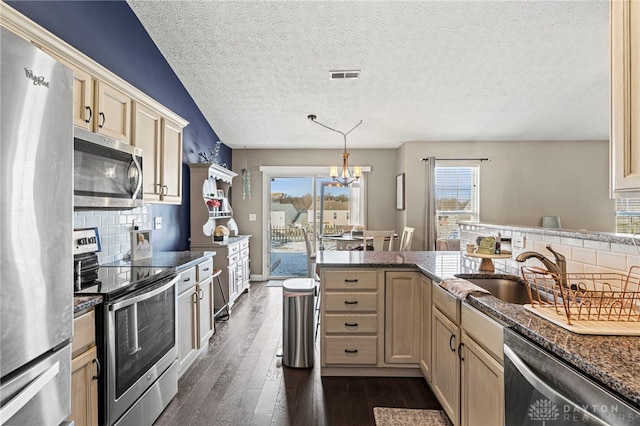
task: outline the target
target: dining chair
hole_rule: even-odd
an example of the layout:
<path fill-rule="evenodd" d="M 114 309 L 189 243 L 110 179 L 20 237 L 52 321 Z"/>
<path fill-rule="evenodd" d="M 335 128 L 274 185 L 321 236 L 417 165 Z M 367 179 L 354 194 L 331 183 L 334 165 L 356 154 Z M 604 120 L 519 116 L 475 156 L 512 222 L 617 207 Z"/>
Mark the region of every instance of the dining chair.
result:
<path fill-rule="evenodd" d="M 395 230 L 381 231 L 371 231 L 365 230 L 363 233 L 364 243 L 364 247 L 366 248 L 368 239 L 373 239 L 373 251 L 384 251 L 384 247 L 385 241 L 389 240 L 388 251 L 393 251 L 394 240 L 395 236 Z"/>
<path fill-rule="evenodd" d="M 412 239 L 415 228 L 411 227 L 404 227 L 404 229 L 401 238 L 399 247 L 399 251 L 411 251 L 411 249 Z"/>
<path fill-rule="evenodd" d="M 307 277 L 316 279 L 316 275 L 313 269 L 313 265 L 315 264 L 316 260 L 317 253 L 312 246 L 310 238 L 307 230 L 303 228 L 302 230 L 304 236 L 306 249 L 307 259 Z"/>

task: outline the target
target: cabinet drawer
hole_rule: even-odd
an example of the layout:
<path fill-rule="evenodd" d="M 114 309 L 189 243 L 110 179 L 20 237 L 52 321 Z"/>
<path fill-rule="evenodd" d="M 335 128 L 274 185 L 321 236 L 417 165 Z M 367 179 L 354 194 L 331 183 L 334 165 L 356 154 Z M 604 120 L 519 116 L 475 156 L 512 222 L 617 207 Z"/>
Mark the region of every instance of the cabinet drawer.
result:
<path fill-rule="evenodd" d="M 240 254 L 236 254 L 234 255 L 230 255 L 228 258 L 228 262 L 230 266 L 233 265 L 238 262 L 240 258 Z"/>
<path fill-rule="evenodd" d="M 234 254 L 238 253 L 240 250 L 240 244 L 234 244 L 228 246 L 229 256 L 230 257 Z"/>
<path fill-rule="evenodd" d="M 325 292 L 323 295 L 324 298 L 323 303 L 325 312 L 333 311 L 350 312 L 377 312 L 378 302 L 378 292 L 333 293 Z"/>
<path fill-rule="evenodd" d="M 249 245 L 249 241 L 248 240 L 244 240 L 239 244 L 240 246 L 240 250 L 242 250 L 247 249 Z"/>
<path fill-rule="evenodd" d="M 354 271 L 346 270 L 344 271 L 327 271 L 322 274 L 322 285 L 327 289 L 350 289 L 360 289 L 377 290 L 378 286 L 378 271 Z"/>
<path fill-rule="evenodd" d="M 438 285 L 434 284 L 432 288 L 432 293 L 433 305 L 435 306 L 452 321 L 457 324 L 459 324 L 460 318 L 460 303 L 456 297 Z"/>
<path fill-rule="evenodd" d="M 360 334 L 365 333 L 377 333 L 378 315 L 374 314 L 346 315 L 344 314 L 325 314 L 322 324 L 325 333 L 347 333 L 349 334 L 356 333 Z"/>
<path fill-rule="evenodd" d="M 72 358 L 85 351 L 89 348 L 95 345 L 95 310 L 92 310 L 73 319 L 73 325 L 72 356 Z"/>
<path fill-rule="evenodd" d="M 201 263 L 196 266 L 197 272 L 197 278 L 198 282 L 200 282 L 210 277 L 212 273 L 213 267 L 213 259 L 211 258 Z"/>
<path fill-rule="evenodd" d="M 196 267 L 192 267 L 180 273 L 180 279 L 177 287 L 179 295 L 193 287 L 197 283 L 196 276 Z"/>
<path fill-rule="evenodd" d="M 248 258 L 249 256 L 249 250 L 247 249 L 243 249 L 240 254 L 240 257 L 243 258 Z"/>
<path fill-rule="evenodd" d="M 375 365 L 377 361 L 377 336 L 326 336 L 323 338 L 325 359 L 325 364 L 364 364 Z"/>
<path fill-rule="evenodd" d="M 502 364 L 503 358 L 503 328 L 500 324 L 473 308 L 463 302 L 461 312 L 461 326 L 469 336 L 473 338 L 477 343 L 489 352 Z"/>

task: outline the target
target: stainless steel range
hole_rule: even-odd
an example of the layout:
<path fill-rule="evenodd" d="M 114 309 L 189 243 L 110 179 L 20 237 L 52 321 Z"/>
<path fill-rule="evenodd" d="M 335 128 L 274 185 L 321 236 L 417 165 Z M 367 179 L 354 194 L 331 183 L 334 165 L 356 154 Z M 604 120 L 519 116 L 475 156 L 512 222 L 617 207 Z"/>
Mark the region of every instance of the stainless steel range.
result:
<path fill-rule="evenodd" d="M 76 276 L 76 295 L 103 295 L 104 303 L 98 307 L 96 328 L 99 361 L 103 367 L 99 376 L 100 424 L 111 425 L 151 425 L 177 393 L 178 372 L 176 339 L 177 303 L 176 285 L 178 277 L 173 268 L 129 265 L 107 266 L 98 265 L 96 252 L 99 248 L 99 238 L 94 229 L 74 230 L 74 257 Z"/>

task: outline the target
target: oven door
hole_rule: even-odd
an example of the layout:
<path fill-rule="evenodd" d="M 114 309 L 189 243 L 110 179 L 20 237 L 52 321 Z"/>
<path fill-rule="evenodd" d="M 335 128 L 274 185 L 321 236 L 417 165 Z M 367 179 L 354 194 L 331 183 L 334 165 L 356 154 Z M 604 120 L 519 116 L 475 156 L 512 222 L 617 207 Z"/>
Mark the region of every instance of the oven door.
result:
<path fill-rule="evenodd" d="M 176 345 L 177 333 L 176 329 L 177 315 L 176 306 L 177 296 L 175 283 L 179 280 L 175 274 L 161 282 L 108 303 L 105 310 L 106 320 L 106 380 L 107 424 L 112 424 L 126 412 L 144 393 L 178 358 Z"/>
<path fill-rule="evenodd" d="M 640 412 L 600 385 L 527 339 L 508 329 L 504 330 L 505 425 L 569 425 L 573 426 L 588 425 L 630 425 L 640 421 Z"/>

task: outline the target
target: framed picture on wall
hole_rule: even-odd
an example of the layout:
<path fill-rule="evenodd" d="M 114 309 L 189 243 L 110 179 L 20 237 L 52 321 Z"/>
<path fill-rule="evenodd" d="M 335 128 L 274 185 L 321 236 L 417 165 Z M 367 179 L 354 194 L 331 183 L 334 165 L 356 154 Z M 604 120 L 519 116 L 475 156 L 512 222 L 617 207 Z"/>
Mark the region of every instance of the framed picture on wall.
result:
<path fill-rule="evenodd" d="M 134 230 L 131 234 L 131 257 L 133 261 L 152 257 L 151 232 L 150 230 Z"/>
<path fill-rule="evenodd" d="M 405 210 L 405 173 L 396 176 L 396 210 Z"/>
<path fill-rule="evenodd" d="M 223 189 L 217 189 L 216 194 L 217 192 L 217 197 L 221 198 L 225 198 L 225 194 Z"/>

